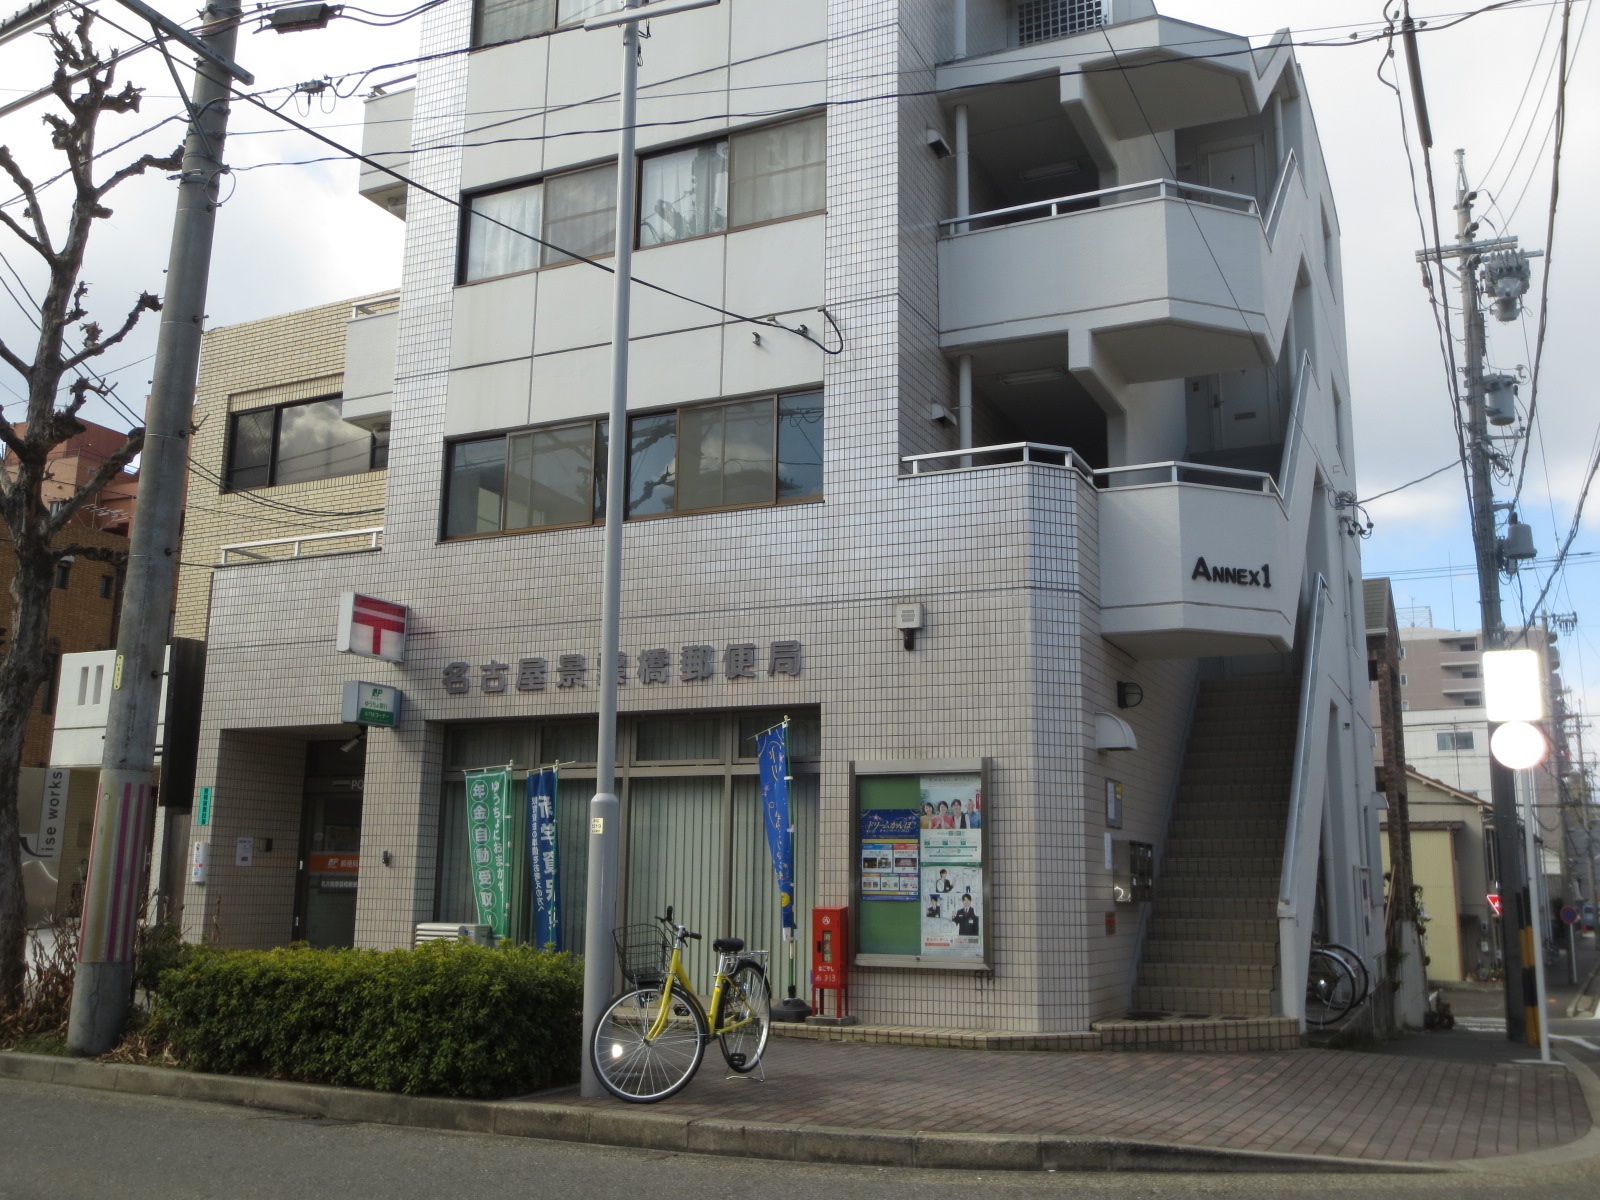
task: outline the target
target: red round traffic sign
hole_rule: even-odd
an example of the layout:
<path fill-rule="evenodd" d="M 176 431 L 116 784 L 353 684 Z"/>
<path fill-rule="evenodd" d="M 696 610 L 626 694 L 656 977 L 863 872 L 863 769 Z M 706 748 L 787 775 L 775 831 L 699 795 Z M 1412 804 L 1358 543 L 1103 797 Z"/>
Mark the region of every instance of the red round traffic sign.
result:
<path fill-rule="evenodd" d="M 1579 913 L 1577 909 L 1570 905 L 1562 907 L 1560 911 L 1560 917 L 1563 922 L 1568 925 L 1572 925 L 1577 923 L 1579 919 Z"/>

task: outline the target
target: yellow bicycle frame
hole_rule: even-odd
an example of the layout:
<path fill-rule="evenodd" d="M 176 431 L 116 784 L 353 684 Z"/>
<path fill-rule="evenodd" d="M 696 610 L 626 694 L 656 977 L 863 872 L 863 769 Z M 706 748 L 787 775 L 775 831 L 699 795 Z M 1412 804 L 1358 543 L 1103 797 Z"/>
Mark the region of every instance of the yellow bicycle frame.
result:
<path fill-rule="evenodd" d="M 712 998 L 709 1011 L 702 1005 L 683 967 L 681 947 L 675 943 L 663 985 L 659 1011 L 646 1036 L 647 1040 L 653 1041 L 664 1033 L 669 1022 L 674 984 L 681 985 L 685 1000 L 699 1010 L 706 1021 L 708 1037 L 720 1035 L 747 1024 L 752 1017 L 728 1026 L 721 1025 L 721 1012 L 724 990 L 729 978 L 722 968 L 722 956 L 719 957 Z"/>

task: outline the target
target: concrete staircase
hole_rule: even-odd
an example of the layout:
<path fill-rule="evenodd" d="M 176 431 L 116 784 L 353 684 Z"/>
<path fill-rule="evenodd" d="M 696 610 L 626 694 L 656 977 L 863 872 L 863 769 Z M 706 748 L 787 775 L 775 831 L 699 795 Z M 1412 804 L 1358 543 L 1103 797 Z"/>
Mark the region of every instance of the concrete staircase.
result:
<path fill-rule="evenodd" d="M 1180 779 L 1179 793 L 1155 882 L 1151 921 L 1132 999 L 1134 1021 L 1160 1012 L 1184 1021 L 1272 1017 L 1274 969 L 1278 951 L 1276 905 L 1286 829 L 1299 697 L 1298 680 L 1286 677 L 1253 677 L 1202 682 Z"/>

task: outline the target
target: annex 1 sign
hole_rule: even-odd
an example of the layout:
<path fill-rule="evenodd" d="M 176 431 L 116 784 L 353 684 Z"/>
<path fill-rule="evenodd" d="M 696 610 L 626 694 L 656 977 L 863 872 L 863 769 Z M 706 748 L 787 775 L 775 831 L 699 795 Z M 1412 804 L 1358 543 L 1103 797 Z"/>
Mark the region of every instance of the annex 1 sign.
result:
<path fill-rule="evenodd" d="M 1227 583 L 1243 586 L 1271 588 L 1270 565 L 1264 564 L 1258 568 L 1208 566 L 1205 557 L 1199 557 L 1191 573 L 1191 580 L 1198 579 L 1221 583 Z"/>

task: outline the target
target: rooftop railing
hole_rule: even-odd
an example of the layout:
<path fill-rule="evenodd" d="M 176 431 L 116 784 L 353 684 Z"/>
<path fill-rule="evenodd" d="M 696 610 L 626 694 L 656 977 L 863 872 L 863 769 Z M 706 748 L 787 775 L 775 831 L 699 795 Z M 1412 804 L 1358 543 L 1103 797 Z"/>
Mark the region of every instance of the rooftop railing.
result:
<path fill-rule="evenodd" d="M 381 549 L 383 530 L 382 526 L 359 529 L 229 544 L 219 547 L 219 561 L 221 565 L 239 565 L 243 563 L 278 561 L 286 559 Z"/>

